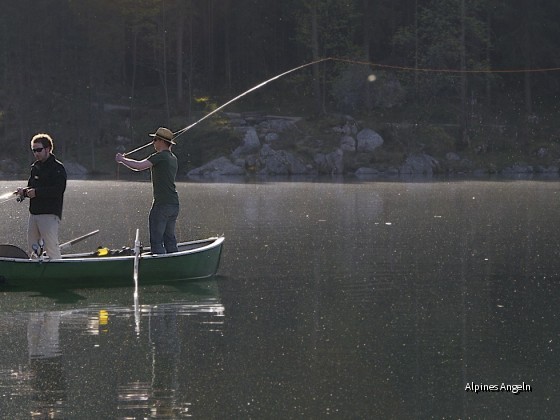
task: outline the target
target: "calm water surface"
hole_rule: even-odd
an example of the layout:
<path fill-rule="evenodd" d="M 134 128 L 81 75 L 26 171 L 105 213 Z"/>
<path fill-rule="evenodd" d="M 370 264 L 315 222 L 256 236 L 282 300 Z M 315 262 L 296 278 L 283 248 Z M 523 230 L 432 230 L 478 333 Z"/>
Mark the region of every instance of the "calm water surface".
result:
<path fill-rule="evenodd" d="M 0 417 L 9 419 L 42 418 L 78 419 L 121 418 L 342 418 L 553 418 L 560 409 L 560 323 L 558 312 L 560 277 L 558 207 L 559 181 L 456 181 L 448 182 L 281 183 L 179 183 L 182 211 L 177 231 L 181 240 L 224 234 L 226 239 L 218 277 L 185 285 L 140 287 L 138 305 L 134 306 L 132 280 L 130 288 L 51 291 L 38 290 L 0 291 Z M 76 251 L 93 250 L 99 245 L 115 248 L 132 244 L 137 226 L 146 244 L 151 185 L 145 182 L 69 181 L 60 235 L 62 242 L 99 228 L 101 233 L 75 246 Z M 24 247 L 28 205 L 14 202 L 2 203 L 0 241 Z M 473 392 L 480 387 L 525 384 L 518 392 Z M 1 184 L 0 194 L 23 184 L 11 181 Z"/>

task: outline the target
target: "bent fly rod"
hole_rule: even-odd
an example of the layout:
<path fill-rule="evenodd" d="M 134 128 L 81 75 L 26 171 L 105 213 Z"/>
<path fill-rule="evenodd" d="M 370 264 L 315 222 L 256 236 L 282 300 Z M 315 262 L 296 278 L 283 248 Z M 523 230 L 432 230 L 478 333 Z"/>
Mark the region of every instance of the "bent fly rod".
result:
<path fill-rule="evenodd" d="M 8 192 L 4 194 L 0 195 L 0 204 L 3 203 L 10 201 L 17 195 L 17 191 L 12 191 L 14 192 Z"/>
<path fill-rule="evenodd" d="M 248 94 L 262 87 L 271 82 L 291 73 L 306 67 L 333 59 L 331 58 L 323 58 L 318 60 L 301 65 L 279 74 L 251 88 L 230 100 L 204 116 L 195 122 L 173 133 L 175 139 L 198 124 L 224 108 Z M 131 154 L 150 146 L 153 142 L 150 142 L 133 150 L 125 153 L 122 155 L 125 156 Z"/>

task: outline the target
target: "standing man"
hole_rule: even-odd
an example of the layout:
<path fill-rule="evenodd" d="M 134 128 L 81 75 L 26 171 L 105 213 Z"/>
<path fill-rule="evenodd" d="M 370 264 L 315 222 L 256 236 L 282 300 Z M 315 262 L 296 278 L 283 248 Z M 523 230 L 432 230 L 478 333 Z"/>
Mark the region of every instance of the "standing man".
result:
<path fill-rule="evenodd" d="M 150 134 L 153 138 L 153 144 L 156 152 L 143 160 L 136 160 L 128 158 L 118 152 L 116 156 L 116 161 L 135 171 L 151 170 L 151 175 L 153 191 L 153 201 L 149 216 L 150 245 L 152 254 L 161 254 L 177 252 L 177 242 L 175 234 L 175 226 L 179 211 L 179 201 L 175 183 L 178 166 L 177 158 L 171 151 L 171 147 L 176 144 L 173 139 L 174 135 L 169 129 L 160 126 L 154 134 Z"/>
<path fill-rule="evenodd" d="M 33 246 L 38 244 L 42 238 L 44 244 L 44 251 L 50 259 L 60 259 L 61 255 L 58 234 L 62 214 L 64 193 L 66 188 L 67 178 L 66 170 L 61 162 L 57 160 L 53 152 L 54 146 L 52 138 L 47 134 L 41 133 L 34 136 L 31 141 L 31 149 L 36 160 L 31 167 L 31 173 L 26 188 L 18 188 L 19 199 L 30 198 L 29 210 L 30 214 L 28 224 L 28 242 L 31 256 L 34 252 Z"/>

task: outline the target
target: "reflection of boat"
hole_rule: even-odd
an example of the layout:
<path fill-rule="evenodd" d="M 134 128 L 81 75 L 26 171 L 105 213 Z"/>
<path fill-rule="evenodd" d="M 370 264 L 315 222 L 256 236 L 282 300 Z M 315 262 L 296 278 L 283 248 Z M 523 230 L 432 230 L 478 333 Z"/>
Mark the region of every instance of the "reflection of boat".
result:
<path fill-rule="evenodd" d="M 58 287 L 109 286 L 130 285 L 133 274 L 135 257 L 133 250 L 125 249 L 113 251 L 105 249 L 90 253 L 64 254 L 61 260 L 53 260 L 29 259 L 24 251 L 16 247 L 8 245 L 0 245 L 0 278 L 6 284 L 14 286 L 35 287 Z M 172 281 L 199 279 L 211 277 L 218 271 L 224 237 L 215 237 L 201 240 L 178 243 L 179 252 L 169 254 L 156 255 L 145 252 L 140 255 L 138 274 L 140 284 L 148 284 Z"/>
<path fill-rule="evenodd" d="M 70 314 L 95 312 L 102 309 L 135 315 L 135 305 L 133 281 L 129 278 L 128 283 L 122 283 L 116 287 L 92 287 L 88 286 L 75 288 L 46 287 L 36 286 L 25 287 L 5 285 L 0 288 L 0 318 L 9 314 L 41 311 L 42 312 L 55 311 Z M 219 300 L 218 283 L 222 278 L 219 274 L 211 278 L 182 282 L 164 282 L 160 284 L 151 284 L 138 287 L 138 309 L 141 313 L 168 308 L 182 312 L 189 313 L 191 307 L 196 309 L 209 303 L 213 304 Z"/>
<path fill-rule="evenodd" d="M 88 288 L 72 290 L 72 294 L 60 289 L 38 293 L 19 291 L 0 295 L 0 317 L 3 321 L 0 330 L 0 342 L 5 343 L 0 364 L 0 386 L 15 397 L 16 403 L 2 405 L 2 418 L 23 418 L 30 412 L 40 418 L 91 418 L 91 404 L 83 402 L 93 401 L 97 418 L 145 418 L 149 417 L 182 418 L 187 416 L 191 404 L 192 392 L 184 392 L 192 376 L 187 375 L 192 359 L 198 356 L 199 345 L 206 351 L 212 352 L 212 343 L 219 343 L 226 312 L 219 296 L 219 275 L 205 280 L 143 286 L 139 288 L 140 304 L 138 309 L 132 306 L 133 295 L 130 288 Z M 140 322 L 142 327 L 132 328 Z"/>

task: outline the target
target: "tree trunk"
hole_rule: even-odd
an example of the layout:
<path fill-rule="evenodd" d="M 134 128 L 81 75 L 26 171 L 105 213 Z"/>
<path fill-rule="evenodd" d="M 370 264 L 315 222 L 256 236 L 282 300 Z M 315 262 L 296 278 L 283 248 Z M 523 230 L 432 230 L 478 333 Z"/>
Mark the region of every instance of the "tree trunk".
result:
<path fill-rule="evenodd" d="M 138 30 L 134 29 L 133 37 L 132 54 L 132 69 L 131 84 L 130 107 L 130 111 L 129 118 L 130 120 L 129 125 L 129 134 L 130 138 L 134 138 L 134 116 L 135 94 L 135 88 L 137 72 L 137 46 Z"/>
<path fill-rule="evenodd" d="M 167 70 L 167 47 L 165 25 L 166 27 L 165 14 L 165 3 L 163 0 L 162 3 L 161 28 L 160 26 L 162 45 L 161 43 L 162 53 L 162 67 L 161 78 L 164 92 L 165 102 L 166 116 L 167 118 L 166 125 L 169 125 L 170 117 L 169 95 L 168 91 Z"/>
<path fill-rule="evenodd" d="M 461 131 L 461 147 L 468 147 L 470 143 L 469 136 L 467 98 L 467 84 L 466 61 L 466 54 L 465 31 L 466 21 L 465 0 L 461 0 L 460 8 L 461 6 L 461 24 L 460 57 L 460 67 L 461 71 L 460 82 L 460 87 L 461 119 L 460 123 Z"/>
<path fill-rule="evenodd" d="M 524 93 L 525 107 L 526 117 L 532 114 L 532 89 L 531 74 L 530 70 L 532 66 L 531 51 L 531 35 L 529 27 L 528 17 L 526 16 L 525 22 L 523 26 L 524 46 L 524 54 L 525 68 L 526 70 L 524 74 Z M 528 13 L 530 14 L 529 8 L 532 6 L 526 2 L 527 6 Z"/>
<path fill-rule="evenodd" d="M 492 34 L 491 27 L 492 22 L 491 15 L 490 6 L 488 6 L 487 11 L 487 22 L 486 53 L 486 58 L 487 64 L 491 69 L 491 59 L 492 39 L 491 32 Z M 486 78 L 486 106 L 491 106 L 492 99 L 491 82 L 491 73 L 487 73 Z"/>
<path fill-rule="evenodd" d="M 2 91 L 2 95 L 4 98 L 8 98 L 8 68 L 10 68 L 9 55 L 8 48 L 4 48 L 2 52 L 3 64 L 3 76 L 2 78 L 3 82 Z M 10 125 L 4 122 L 2 125 L 3 129 L 3 137 L 2 135 L 3 142 L 6 142 L 8 131 L 8 126 Z M 3 39 L 7 39 L 8 28 L 4 25 L 2 25 Z M 10 101 L 6 101 L 5 108 L 9 110 L 9 105 Z"/>
<path fill-rule="evenodd" d="M 532 21 L 531 10 L 532 12 L 532 3 L 528 0 L 525 3 L 525 8 L 526 12 L 523 27 L 523 45 L 525 66 L 524 79 L 524 113 L 521 117 L 521 143 L 524 147 L 528 147 L 530 143 L 530 138 L 529 119 L 533 112 L 532 101 L 532 86 L 531 73 L 532 63 L 531 38 L 530 25 Z"/>
<path fill-rule="evenodd" d="M 231 56 L 230 33 L 230 26 L 228 17 L 230 16 L 229 8 L 230 4 L 229 0 L 224 0 L 224 5 L 225 10 L 224 15 L 225 20 L 224 23 L 224 68 L 225 76 L 227 87 L 228 92 L 231 92 L 232 88 L 232 73 Z"/>
<path fill-rule="evenodd" d="M 414 60 L 414 69 L 415 67 L 414 76 L 414 94 L 415 102 L 418 103 L 419 99 L 418 91 L 419 83 L 418 76 L 419 72 L 418 71 L 419 61 L 418 56 L 419 58 L 419 48 L 418 25 L 418 0 L 415 0 L 414 11 L 414 41 L 415 45 Z"/>
<path fill-rule="evenodd" d="M 193 94 L 192 83 L 194 75 L 194 67 L 193 63 L 194 57 L 193 34 L 193 20 L 192 3 L 193 2 L 189 1 L 189 9 L 191 12 L 189 13 L 188 24 L 189 38 L 188 71 L 187 76 L 188 74 L 187 83 L 188 83 L 187 92 L 186 111 L 187 119 L 189 119 L 191 115 L 192 105 L 192 98 Z"/>
<path fill-rule="evenodd" d="M 312 55 L 313 61 L 317 61 L 319 58 L 319 49 L 318 26 L 317 2 L 313 1 L 311 5 L 311 39 Z M 313 65 L 313 80 L 312 84 L 313 88 L 314 100 L 317 114 L 320 114 L 322 110 L 322 106 L 319 69 L 318 65 Z"/>
<path fill-rule="evenodd" d="M 184 31 L 185 17 L 184 19 L 185 12 L 183 4 L 179 4 L 179 13 L 177 25 L 176 55 L 176 105 L 179 110 L 183 111 L 184 107 L 183 67 L 184 65 L 184 54 L 183 49 Z"/>
<path fill-rule="evenodd" d="M 363 26 L 363 38 L 364 60 L 369 63 L 371 58 L 370 55 L 370 29 L 371 15 L 370 0 L 363 0 L 364 13 Z M 365 107 L 367 111 L 371 111 L 372 107 L 371 90 L 369 86 L 365 80 L 364 99 Z"/>
<path fill-rule="evenodd" d="M 213 91 L 214 69 L 214 10 L 214 0 L 208 0 L 208 24 L 207 33 L 208 37 L 207 52 L 207 76 L 210 90 Z"/>

